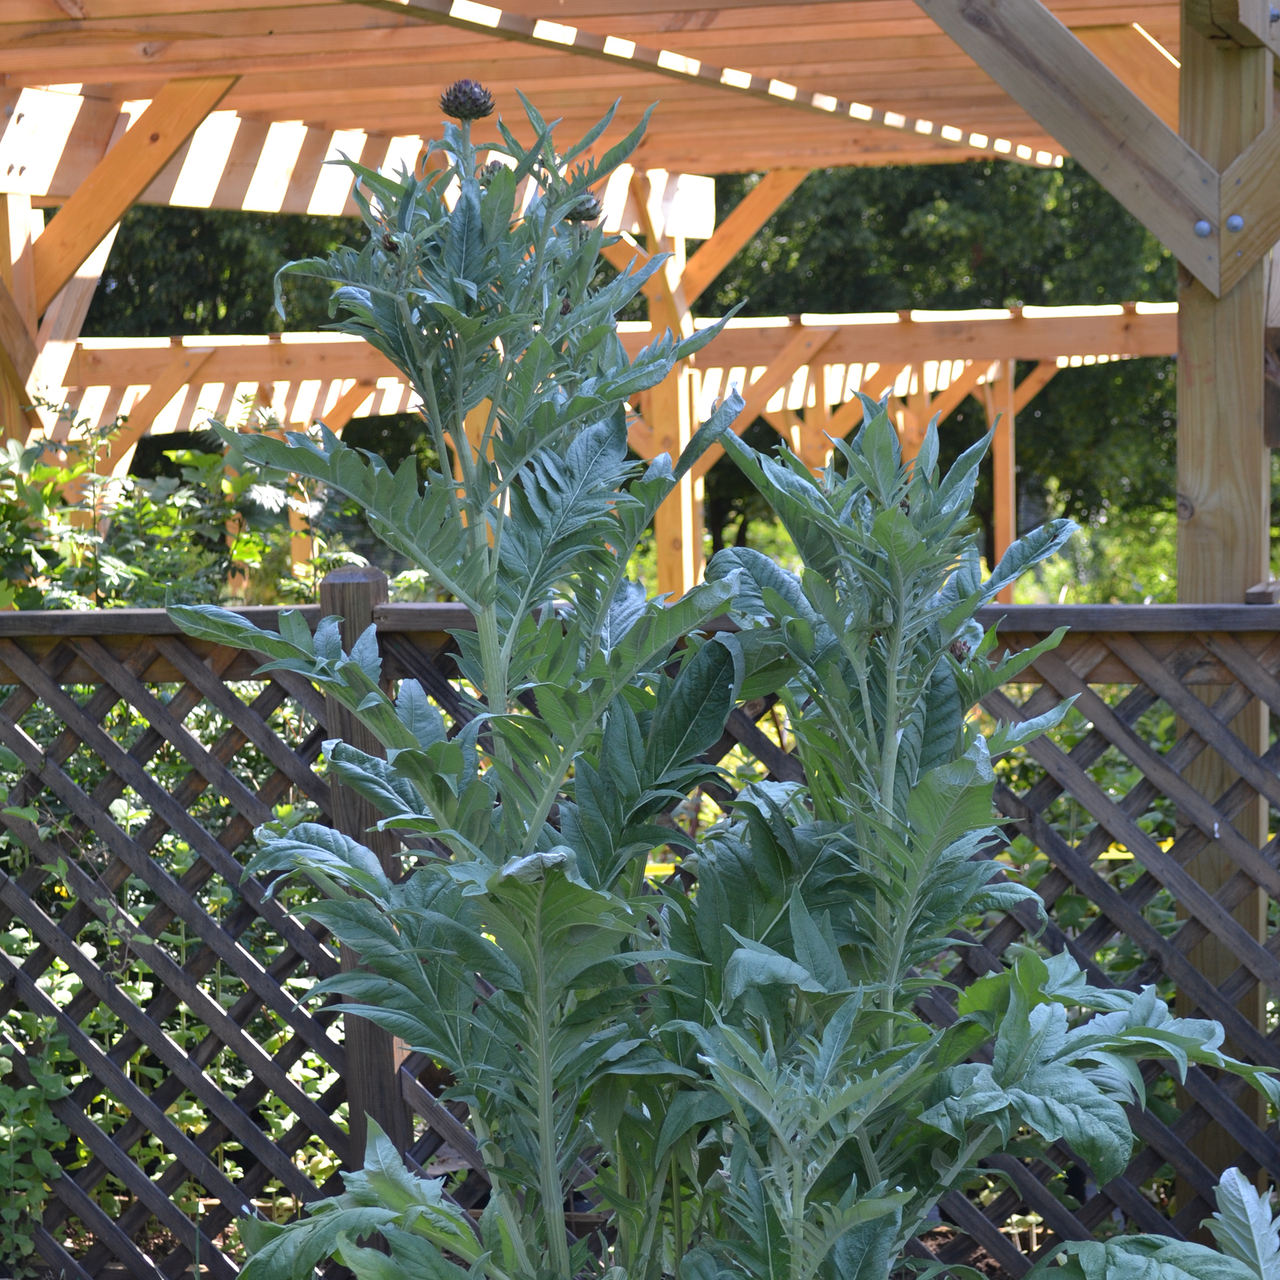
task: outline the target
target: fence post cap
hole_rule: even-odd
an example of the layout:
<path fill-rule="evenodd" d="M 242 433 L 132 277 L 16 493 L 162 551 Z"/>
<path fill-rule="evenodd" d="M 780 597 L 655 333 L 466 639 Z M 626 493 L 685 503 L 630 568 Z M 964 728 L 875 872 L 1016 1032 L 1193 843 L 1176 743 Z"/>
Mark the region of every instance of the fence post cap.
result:
<path fill-rule="evenodd" d="M 368 582 L 373 583 L 389 583 L 388 574 L 375 566 L 343 565 L 329 572 L 322 580 L 321 585 Z"/>

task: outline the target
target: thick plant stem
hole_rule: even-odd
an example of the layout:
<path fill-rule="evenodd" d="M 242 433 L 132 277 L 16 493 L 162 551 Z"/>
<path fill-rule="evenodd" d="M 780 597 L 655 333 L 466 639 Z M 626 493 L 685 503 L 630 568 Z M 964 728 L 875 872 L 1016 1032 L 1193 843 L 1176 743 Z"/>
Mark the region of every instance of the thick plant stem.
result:
<path fill-rule="evenodd" d="M 530 1031 L 532 1041 L 536 1046 L 537 1098 L 539 1160 L 539 1189 L 546 1226 L 548 1257 L 553 1273 L 564 1280 L 572 1280 L 566 1234 L 563 1193 L 560 1177 L 556 1134 L 557 1130 L 554 1103 L 554 1084 L 550 1045 L 550 1031 L 555 1011 L 550 1007 L 544 979 L 540 973 L 533 1007 Z"/>

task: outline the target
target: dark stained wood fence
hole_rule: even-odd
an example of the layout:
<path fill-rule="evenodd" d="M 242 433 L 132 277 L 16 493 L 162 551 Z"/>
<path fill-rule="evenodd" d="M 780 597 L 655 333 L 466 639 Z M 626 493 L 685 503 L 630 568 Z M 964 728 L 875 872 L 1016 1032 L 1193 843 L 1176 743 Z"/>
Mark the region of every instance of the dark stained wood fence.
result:
<path fill-rule="evenodd" d="M 329 713 L 312 686 L 284 672 L 257 679 L 251 656 L 182 637 L 161 611 L 0 615 L 0 771 L 9 786 L 0 816 L 0 1026 L 22 1083 L 51 1054 L 74 1088 L 52 1106 L 71 1136 L 54 1154 L 64 1168 L 36 1234 L 38 1253 L 53 1272 L 80 1279 L 177 1277 L 198 1264 L 216 1279 L 237 1274 L 225 1228 L 238 1213 L 283 1214 L 338 1187 L 337 1168 L 353 1158 L 344 1114 L 353 1079 L 337 1007 L 299 1004 L 309 984 L 341 963 L 329 941 L 243 875 L 254 826 L 273 818 L 334 820 L 334 796 L 317 763 Z M 1255 939 L 1230 914 L 1259 887 L 1280 903 L 1280 855 L 1274 840 L 1257 850 L 1229 825 L 1258 796 L 1280 809 L 1279 745 L 1257 756 L 1228 727 L 1254 699 L 1280 712 L 1280 607 L 1152 608 L 1001 608 L 1002 639 L 1016 649 L 1066 622 L 1074 628 L 1063 647 L 984 705 L 996 717 L 1030 716 L 1075 693 L 1080 717 L 1001 763 L 997 799 L 1008 844 L 989 851 L 1016 863 L 1041 892 L 1053 921 L 1038 942 L 1054 951 L 1068 946 L 1100 985 L 1156 983 L 1225 1025 L 1237 1052 L 1280 1069 L 1280 1033 L 1272 1016 L 1251 1022 L 1237 1007 L 1260 983 L 1266 1010 L 1280 991 L 1280 931 Z M 996 1158 L 989 1184 L 949 1196 L 927 1244 L 942 1258 L 1017 1277 L 1053 1241 L 1121 1227 L 1190 1235 L 1206 1212 L 1214 1176 L 1195 1144 L 1211 1123 L 1227 1133 L 1231 1160 L 1280 1180 L 1280 1139 L 1232 1081 L 1195 1071 L 1180 1095 L 1150 1063 L 1153 1110 L 1133 1117 L 1143 1144 L 1125 1175 L 1100 1188 L 1068 1150 L 1053 1152 L 1057 1167 Z M 383 605 L 373 609 L 388 678 L 417 677 L 449 716 L 463 717 L 447 631 L 470 621 L 455 605 Z M 399 1054 L 397 1089 L 413 1116 L 412 1160 L 468 1171 L 457 1196 L 473 1205 L 485 1195 L 484 1170 L 457 1104 L 442 1105 L 432 1063 Z M 938 973 L 961 987 L 1038 929 L 1030 911 L 973 921 L 967 947 L 940 961 Z M 733 713 L 713 756 L 745 756 L 773 777 L 801 778 L 799 766 L 760 726 L 772 710 L 764 701 Z M 1238 776 L 1212 804 L 1181 777 L 1206 750 L 1220 753 Z M 1188 863 L 1213 842 L 1232 860 L 1234 874 L 1212 894 L 1188 874 Z M 1216 987 L 1191 962 L 1192 949 L 1210 935 L 1225 942 L 1238 964 Z M 942 984 L 921 1007 L 940 1023 L 953 1016 L 953 996 Z M 274 626 L 275 609 L 247 611 Z"/>

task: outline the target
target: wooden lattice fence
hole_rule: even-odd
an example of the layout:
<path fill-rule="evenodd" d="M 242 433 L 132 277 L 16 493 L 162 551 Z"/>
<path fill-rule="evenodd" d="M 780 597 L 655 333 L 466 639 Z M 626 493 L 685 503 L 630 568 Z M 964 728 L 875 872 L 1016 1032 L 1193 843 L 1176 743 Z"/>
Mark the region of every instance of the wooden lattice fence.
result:
<path fill-rule="evenodd" d="M 31 1083 L 50 1060 L 75 1084 L 52 1108 L 70 1136 L 53 1154 L 64 1168 L 36 1234 L 38 1253 L 55 1275 L 160 1280 L 200 1268 L 230 1280 L 238 1269 L 223 1232 L 238 1213 L 283 1214 L 338 1187 L 337 1171 L 352 1155 L 344 1115 L 349 1092 L 370 1087 L 350 1070 L 338 1009 L 299 1004 L 310 983 L 337 970 L 336 950 L 241 873 L 253 827 L 272 818 L 333 820 L 336 800 L 317 763 L 329 713 L 312 686 L 284 672 L 257 679 L 252 657 L 182 637 L 161 611 L 0 615 L 0 771 L 7 787 L 0 824 L 0 1024 L 20 1082 Z M 1258 937 L 1232 915 L 1261 888 L 1270 907 L 1280 903 L 1280 859 L 1275 840 L 1258 849 L 1230 826 L 1251 805 L 1280 806 L 1279 745 L 1256 753 L 1230 727 L 1252 705 L 1280 710 L 1280 607 L 1188 608 L 1003 608 L 1002 639 L 1018 648 L 1063 623 L 1074 628 L 1063 646 L 985 704 L 992 716 L 1030 716 L 1075 693 L 1078 711 L 1061 729 L 998 764 L 1007 846 L 991 849 L 1040 890 L 1052 918 L 1038 943 L 1071 950 L 1099 984 L 1176 986 L 1185 1007 L 1221 1020 L 1241 1055 L 1280 1068 L 1280 1036 L 1269 1002 L 1280 989 L 1280 933 L 1271 919 Z M 1205 1214 L 1215 1174 L 1196 1145 L 1212 1123 L 1222 1158 L 1280 1179 L 1280 1140 L 1236 1084 L 1193 1071 L 1182 1094 L 1150 1063 L 1153 1110 L 1132 1117 L 1143 1144 L 1124 1176 L 1098 1188 L 1068 1150 L 1055 1151 L 1057 1167 L 996 1157 L 989 1185 L 950 1195 L 926 1243 L 943 1259 L 1017 1276 L 1053 1241 L 1131 1226 L 1189 1235 Z M 457 606 L 387 604 L 374 610 L 387 678 L 417 677 L 448 715 L 463 716 L 447 630 L 468 624 Z M 455 1192 L 464 1205 L 482 1203 L 487 1183 L 459 1104 L 441 1105 L 433 1064 L 411 1054 L 390 1083 L 415 1116 L 410 1156 L 467 1174 Z M 712 756 L 776 778 L 803 776 L 777 739 L 771 706 L 762 701 L 734 712 Z M 939 973 L 962 986 L 1039 928 L 1030 911 L 976 921 L 963 949 L 940 961 Z M 1229 764 L 1235 781 L 1211 804 L 1183 776 L 1210 750 Z M 1230 860 L 1232 875 L 1208 889 L 1188 869 L 1211 844 Z M 1233 962 L 1211 978 L 1196 969 L 1194 950 L 1209 937 L 1225 947 Z M 954 993 L 942 984 L 921 1006 L 938 1023 L 953 1017 Z M 270 626 L 275 610 L 254 610 Z"/>

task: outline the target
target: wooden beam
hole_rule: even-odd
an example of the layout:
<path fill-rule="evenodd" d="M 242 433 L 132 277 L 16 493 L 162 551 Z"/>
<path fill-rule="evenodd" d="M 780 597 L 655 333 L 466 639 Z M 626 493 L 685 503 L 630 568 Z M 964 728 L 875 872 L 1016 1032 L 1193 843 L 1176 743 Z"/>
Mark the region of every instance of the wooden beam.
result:
<path fill-rule="evenodd" d="M 1038 0 L 917 0 L 917 4 L 1141 222 L 1172 250 L 1185 267 L 1213 293 L 1219 293 L 1220 263 L 1215 235 L 1196 236 L 1195 225 L 1205 221 L 1213 233 L 1218 227 L 1217 170 L 1123 83 Z"/>
<path fill-rule="evenodd" d="M 1179 603 L 1240 603 L 1252 585 L 1270 576 L 1270 455 L 1264 444 L 1266 284 L 1264 261 L 1256 260 L 1217 298 L 1197 281 L 1179 280 L 1179 342 L 1177 392 L 1177 593 Z M 1240 48 L 1208 38 L 1197 29 L 1194 2 L 1184 5 L 1181 39 L 1181 116 L 1183 136 L 1220 171 L 1230 174 L 1235 160 L 1269 129 L 1273 113 L 1273 64 L 1267 48 Z M 1203 794 L 1215 800 L 1236 778 L 1220 756 L 1209 748 L 1184 770 L 1184 777 Z M 1215 841 L 1187 865 L 1195 880 L 1212 894 L 1236 872 L 1233 859 Z M 1216 1171 L 1236 1161 L 1240 1147 L 1215 1123 L 1191 1140 L 1193 1151 Z M 1188 955 L 1195 967 L 1219 986 L 1239 964 L 1218 938 L 1212 936 Z M 1267 704 L 1255 700 L 1230 726 L 1252 752 L 1263 754 L 1270 739 Z M 1268 937 L 1266 895 L 1261 891 L 1249 894 L 1232 915 L 1261 945 Z M 1268 839 L 1268 804 L 1260 797 L 1245 805 L 1233 825 L 1256 847 Z M 1237 1007 L 1258 1028 L 1267 1026 L 1264 988 L 1256 985 Z M 1241 1099 L 1255 1122 L 1265 1124 L 1265 1109 Z M 1220 687 L 1200 686 L 1200 695 L 1210 702 L 1222 691 Z M 1179 1013 L 1190 1013 L 1194 1002 L 1179 993 Z M 1181 1179 L 1176 1190 L 1182 1204 L 1191 1198 Z"/>
<path fill-rule="evenodd" d="M 670 254 L 659 270 L 655 271 L 643 287 L 643 292 L 651 304 L 660 303 L 662 315 L 655 320 L 651 315 L 651 326 L 658 332 L 665 326 L 677 337 L 692 335 L 693 329 L 688 303 L 681 282 L 681 268 L 682 244 L 678 246 L 666 233 L 666 229 L 655 222 L 650 206 L 651 182 L 640 170 L 634 170 L 629 181 L 632 198 L 637 208 L 641 232 L 645 237 L 649 255 Z"/>
<path fill-rule="evenodd" d="M 811 317 L 810 326 L 837 330 L 823 354 L 825 363 L 879 363 L 882 370 L 942 358 L 970 360 L 984 369 L 995 359 L 1047 360 L 1076 355 L 1171 355 L 1177 351 L 1177 315 L 1172 313 L 1137 313 L 1116 307 L 1056 315 L 1051 308 L 1034 315 L 955 319 L 944 313 L 917 312 L 909 324 L 895 318 L 865 324 L 840 318 Z M 365 342 L 319 333 L 288 335 L 290 341 L 267 343 L 263 336 L 210 338 L 215 354 L 205 374 L 210 381 L 356 380 L 373 382 L 398 375 L 392 363 Z M 169 359 L 166 347 L 141 341 L 138 346 L 100 346 L 91 341 L 78 344 L 67 370 L 67 386 L 124 386 L 150 383 Z M 735 320 L 698 358 L 699 368 L 759 367 L 770 364 L 798 327 L 767 320 Z M 653 338 L 651 327 L 624 325 L 618 337 L 632 357 Z"/>
<path fill-rule="evenodd" d="M 700 572 L 700 554 L 693 479 L 687 475 L 659 507 L 654 519 L 655 549 L 659 591 L 679 599 L 695 585 Z M 675 461 L 693 435 L 688 371 L 679 366 L 648 393 L 647 417 L 653 428 L 653 447 L 655 455 L 666 453 Z"/>
<path fill-rule="evenodd" d="M 1002 363 L 998 378 L 986 384 L 985 405 L 989 429 L 995 432 L 992 444 L 994 553 L 989 562 L 993 569 L 1017 536 L 1016 523 L 1017 504 L 1016 493 L 1016 397 L 1015 389 L 1016 362 L 1009 360 Z M 1012 603 L 1012 587 L 1007 587 L 995 597 L 1002 603 Z"/>
<path fill-rule="evenodd" d="M 628 232 L 623 231 L 619 233 L 619 239 L 604 246 L 601 251 L 601 256 L 619 271 L 626 271 L 630 266 L 632 270 L 639 270 L 647 263 L 649 255 L 634 239 Z"/>
<path fill-rule="evenodd" d="M 1243 601 L 1245 590 L 1269 574 L 1269 467 L 1263 441 L 1265 312 L 1264 264 L 1259 261 L 1220 299 L 1198 283 L 1182 283 L 1179 289 L 1178 415 L 1178 599 L 1195 603 Z M 1188 140 L 1226 167 L 1233 153 L 1246 152 L 1253 137 L 1267 127 L 1271 116 L 1271 72 L 1269 51 L 1217 47 L 1187 23 L 1183 43 L 1183 113 Z"/>
<path fill-rule="evenodd" d="M 46 311 L 40 325 L 36 340 L 38 360 L 29 380 L 46 399 L 53 399 L 66 384 L 66 373 L 75 353 L 79 336 L 119 228 L 118 223 L 81 266 L 72 279 L 59 293 Z"/>
<path fill-rule="evenodd" d="M 203 120 L 237 82 L 235 75 L 168 81 L 131 129 L 116 143 L 53 218 L 34 248 L 36 311 L 42 314 L 75 272 Z"/>
<path fill-rule="evenodd" d="M 14 193 L 0 194 L 0 278 L 8 288 L 22 317 L 25 328 L 34 336 L 36 329 L 36 300 L 33 255 L 33 210 L 29 196 Z M 44 215 L 37 211 L 35 216 L 42 221 Z"/>
<path fill-rule="evenodd" d="M 856 103 L 833 94 L 805 89 L 771 78 L 613 36 L 603 36 L 572 25 L 541 19 L 493 6 L 462 6 L 454 0 L 355 0 L 372 8 L 474 32 L 480 35 L 598 59 L 617 67 L 713 89 L 718 94 L 752 98 L 830 119 L 842 118 L 858 126 L 890 129 L 900 133 L 935 139 L 969 154 L 992 151 L 986 137 L 980 146 L 969 140 L 976 135 L 940 120 L 906 117 Z"/>
<path fill-rule="evenodd" d="M 690 304 L 698 298 L 804 180 L 810 171 L 802 168 L 788 168 L 768 171 L 715 229 L 713 236 L 702 244 L 689 259 L 681 276 L 685 297 Z"/>
<path fill-rule="evenodd" d="M 1244 149 L 1225 169 L 1220 178 L 1222 286 L 1224 294 L 1243 279 L 1280 238 L 1280 119 L 1273 119 L 1269 126 Z M 1240 224 L 1227 220 L 1239 218 Z"/>
<path fill-rule="evenodd" d="M 213 354 L 213 348 L 184 347 L 175 339 L 175 346 L 165 371 L 131 409 L 124 425 L 111 441 L 104 455 L 100 457 L 96 470 L 99 475 L 121 475 L 126 474 L 139 440 L 148 433 L 156 417 L 181 390 L 196 377 Z"/>
<path fill-rule="evenodd" d="M 1280 41 L 1276 35 L 1269 5 L 1252 0 L 1189 0 L 1184 6 L 1185 20 L 1190 28 L 1219 47 L 1228 42 L 1242 48 L 1268 47 L 1275 55 L 1280 55 Z"/>
<path fill-rule="evenodd" d="M 1013 411 L 1020 414 L 1034 398 L 1060 371 L 1056 361 L 1041 361 L 1033 369 L 1028 372 L 1017 386 L 1014 394 Z"/>
<path fill-rule="evenodd" d="M 1144 30 L 1134 23 L 1087 27 L 1073 26 L 1070 31 L 1115 75 L 1132 90 L 1172 130 L 1177 131 L 1179 120 L 1178 112 L 1179 70 L 1177 60 Z"/>
<path fill-rule="evenodd" d="M 34 337 L 28 328 L 23 310 L 4 280 L 0 277 L 0 358 L 4 364 L 6 373 L 15 381 L 17 387 L 24 389 L 36 363 L 38 353 Z"/>
<path fill-rule="evenodd" d="M 933 396 L 929 406 L 929 414 L 930 420 L 936 417 L 940 423 L 946 420 L 977 388 L 979 382 L 988 372 L 990 366 L 986 362 L 969 361 L 959 376 L 951 381 L 947 388 Z"/>
<path fill-rule="evenodd" d="M 774 394 L 787 383 L 799 368 L 814 359 L 837 331 L 830 327 L 804 327 L 796 334 L 760 377 L 741 391 L 745 406 L 732 425 L 732 430 L 740 436 L 763 411 Z M 691 473 L 695 479 L 704 476 L 723 454 L 723 447 L 717 443 L 710 446 L 694 466 Z"/>
<path fill-rule="evenodd" d="M 357 410 L 376 389 L 375 383 L 368 381 L 357 381 L 354 385 L 342 394 L 329 412 L 317 416 L 317 420 L 324 423 L 334 434 L 340 435 Z"/>

